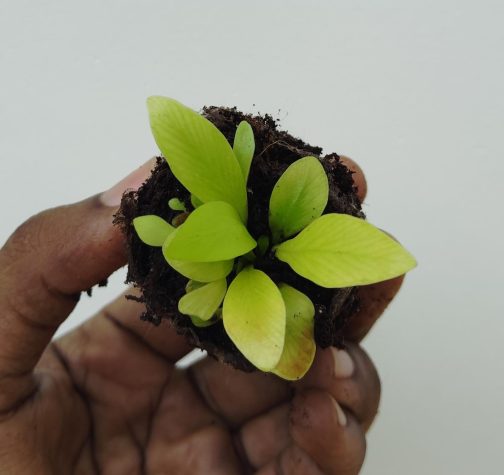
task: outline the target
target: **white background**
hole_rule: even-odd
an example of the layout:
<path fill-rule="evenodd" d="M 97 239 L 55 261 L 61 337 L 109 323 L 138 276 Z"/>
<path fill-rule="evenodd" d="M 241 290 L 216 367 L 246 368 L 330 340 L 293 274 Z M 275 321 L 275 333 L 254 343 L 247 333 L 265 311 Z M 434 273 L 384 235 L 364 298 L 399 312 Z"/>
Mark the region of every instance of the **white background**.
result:
<path fill-rule="evenodd" d="M 350 155 L 365 168 L 370 186 L 365 210 L 371 221 L 397 235 L 418 258 L 420 265 L 409 277 L 399 297 L 364 343 L 382 373 L 384 391 L 380 417 L 369 435 L 369 448 L 364 475 L 503 474 L 504 360 L 501 348 L 504 334 L 501 182 L 504 171 L 504 27 L 503 1 L 397 1 L 363 2 L 185 1 L 53 1 L 0 0 L 0 241 L 4 241 L 16 225 L 36 210 L 76 200 L 106 188 L 157 152 L 148 127 L 144 101 L 151 94 L 170 95 L 198 109 L 205 104 L 234 105 L 248 111 L 273 112 L 291 132 L 328 150 Z M 80 321 L 119 291 L 125 273 L 119 274 L 90 300 L 86 297 L 67 323 L 66 329 Z"/>

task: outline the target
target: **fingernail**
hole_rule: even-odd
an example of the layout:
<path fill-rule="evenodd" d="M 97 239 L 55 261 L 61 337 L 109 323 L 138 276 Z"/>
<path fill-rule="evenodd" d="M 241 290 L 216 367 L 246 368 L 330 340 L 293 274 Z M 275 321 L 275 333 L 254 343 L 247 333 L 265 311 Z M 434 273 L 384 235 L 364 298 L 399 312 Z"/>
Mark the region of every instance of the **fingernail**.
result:
<path fill-rule="evenodd" d="M 103 193 L 100 198 L 102 203 L 106 206 L 117 207 L 120 205 L 122 197 L 125 191 L 130 190 L 137 190 L 145 181 L 149 176 L 156 163 L 156 158 L 153 158 L 147 162 L 120 181 L 111 188 Z"/>
<path fill-rule="evenodd" d="M 354 371 L 354 364 L 350 356 L 347 351 L 335 348 L 331 348 L 333 353 L 334 367 L 334 376 L 337 378 L 347 378 L 351 377 Z"/>
<path fill-rule="evenodd" d="M 337 416 L 337 419 L 340 426 L 345 427 L 347 424 L 347 417 L 345 413 L 341 407 L 336 400 L 333 399 L 333 403 L 335 407 Z"/>

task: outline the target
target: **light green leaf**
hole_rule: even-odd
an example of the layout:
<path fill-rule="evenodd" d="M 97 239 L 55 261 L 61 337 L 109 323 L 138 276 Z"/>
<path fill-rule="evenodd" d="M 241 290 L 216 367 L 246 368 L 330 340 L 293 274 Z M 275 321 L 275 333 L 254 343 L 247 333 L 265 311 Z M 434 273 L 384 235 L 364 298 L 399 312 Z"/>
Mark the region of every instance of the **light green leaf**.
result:
<path fill-rule="evenodd" d="M 327 176 L 323 167 L 317 158 L 309 156 L 298 160 L 291 164 L 278 180 L 271 195 L 269 209 L 269 223 L 273 236 L 273 241 L 277 243 L 298 232 L 322 214 L 327 204 L 329 189 Z"/>
<path fill-rule="evenodd" d="M 167 237 L 176 229 L 163 219 L 155 215 L 144 215 L 133 219 L 133 225 L 138 236 L 145 244 L 152 246 L 158 247 L 162 246 Z"/>
<path fill-rule="evenodd" d="M 242 171 L 245 183 L 247 182 L 248 177 L 251 164 L 254 155 L 255 145 L 254 135 L 252 128 L 248 122 L 242 121 L 238 126 L 235 134 L 233 148 L 234 153 Z"/>
<path fill-rule="evenodd" d="M 168 204 L 169 208 L 175 211 L 187 211 L 185 205 L 180 199 L 176 198 L 171 198 L 168 202 Z"/>
<path fill-rule="evenodd" d="M 264 256 L 268 250 L 269 246 L 269 237 L 266 235 L 261 235 L 258 239 L 257 244 L 258 244 L 256 253 L 257 252 L 259 256 Z"/>
<path fill-rule="evenodd" d="M 235 209 L 227 203 L 222 201 L 206 203 L 195 210 L 189 215 L 184 223 L 177 229 L 177 233 L 163 249 L 165 256 L 170 259 L 184 260 L 194 262 L 211 262 L 230 259 L 245 254 L 257 246 L 255 240 L 251 237 Z"/>
<path fill-rule="evenodd" d="M 207 327 L 217 323 L 218 319 L 214 319 L 214 318 L 207 320 L 206 320 L 198 319 L 200 318 L 193 316 L 188 317 L 190 318 L 194 326 L 201 328 Z"/>
<path fill-rule="evenodd" d="M 186 285 L 185 287 L 186 293 L 189 293 L 199 288 L 200 288 L 207 284 L 206 283 L 200 282 L 193 280 L 189 280 Z"/>
<path fill-rule="evenodd" d="M 177 228 L 166 240 L 163 246 L 163 254 L 169 265 L 179 273 L 189 279 L 203 283 L 212 282 L 225 277 L 232 271 L 234 263 L 233 259 L 221 261 L 209 262 L 192 262 L 167 258 L 165 253 L 165 249 L 169 244 L 180 228 Z"/>
<path fill-rule="evenodd" d="M 235 207 L 244 223 L 247 220 L 247 198 L 245 182 L 240 167 L 228 142 L 224 136 L 211 122 L 191 109 L 172 99 L 158 96 L 152 96 L 147 101 L 152 132 L 159 148 L 165 157 L 175 177 L 182 183 L 184 187 L 204 202 L 217 201 L 224 201 Z"/>
<path fill-rule="evenodd" d="M 223 304 L 223 321 L 226 332 L 240 351 L 253 365 L 264 371 L 271 371 L 279 361 L 284 346 L 286 313 L 284 301 L 278 288 L 274 283 L 264 272 L 248 267 L 239 273 L 230 285 Z"/>
<path fill-rule="evenodd" d="M 167 259 L 168 264 L 179 273 L 189 279 L 193 279 L 205 283 L 214 281 L 227 276 L 232 271 L 234 260 L 230 260 L 210 262 L 193 262 L 171 259 Z"/>
<path fill-rule="evenodd" d="M 193 194 L 191 194 L 190 200 L 191 198 L 191 203 L 195 209 L 202 205 L 203 203 L 202 201 Z"/>
<path fill-rule="evenodd" d="M 316 348 L 314 337 L 314 319 L 315 311 L 314 306 L 310 299 L 304 294 L 292 287 L 286 284 L 280 284 L 279 286 L 286 308 L 286 328 L 285 343 L 280 360 L 272 372 L 284 379 L 291 380 L 297 380 L 304 376 L 312 364 L 315 356 Z"/>
<path fill-rule="evenodd" d="M 193 316 L 206 321 L 210 319 L 215 313 L 223 301 L 227 288 L 227 283 L 225 278 L 207 284 L 199 288 L 193 290 L 185 295 L 179 300 L 178 307 L 179 312 L 186 315 Z"/>
<path fill-rule="evenodd" d="M 387 280 L 405 273 L 415 267 L 416 261 L 410 253 L 386 234 L 364 220 L 348 215 L 335 213 L 324 215 L 313 222 L 296 237 L 277 246 L 276 255 L 278 259 L 289 264 L 296 273 L 323 287 L 330 288 L 338 288 L 370 284 Z"/>

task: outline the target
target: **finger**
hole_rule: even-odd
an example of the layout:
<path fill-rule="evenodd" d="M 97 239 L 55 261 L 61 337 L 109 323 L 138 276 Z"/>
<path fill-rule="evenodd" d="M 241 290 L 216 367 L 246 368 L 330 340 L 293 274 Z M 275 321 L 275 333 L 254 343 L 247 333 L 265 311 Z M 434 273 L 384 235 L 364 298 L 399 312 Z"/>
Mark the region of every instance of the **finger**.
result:
<path fill-rule="evenodd" d="M 301 449 L 297 445 L 291 444 L 283 450 L 279 456 L 260 469 L 255 475 L 277 475 L 281 474 L 296 475 L 325 475 L 311 458 Z"/>
<path fill-rule="evenodd" d="M 277 377 L 258 371 L 249 374 L 209 358 L 196 364 L 189 369 L 193 379 L 208 406 L 232 427 L 237 427 L 247 420 L 288 399 L 290 392 L 288 385 Z"/>
<path fill-rule="evenodd" d="M 404 275 L 399 277 L 389 280 L 357 288 L 357 295 L 359 303 L 359 307 L 356 313 L 352 316 L 345 329 L 345 335 L 347 339 L 357 342 L 361 341 L 367 334 L 382 314 L 398 292 L 404 279 Z"/>
<path fill-rule="evenodd" d="M 400 276 L 391 280 L 371 285 L 358 288 L 357 293 L 360 304 L 360 308 L 352 318 L 344 332 L 350 340 L 358 342 L 362 340 L 369 331 L 399 290 L 401 286 L 404 276 Z M 357 195 L 362 203 L 367 195 L 367 182 L 364 174 L 359 165 L 347 156 L 340 155 L 340 160 L 353 174 L 354 183 L 357 189 Z"/>
<path fill-rule="evenodd" d="M 371 361 L 365 352 L 355 344 L 348 346 L 348 351 L 329 348 L 324 350 L 318 349 L 314 363 L 305 377 L 293 385 L 297 390 L 316 389 L 322 389 L 326 391 L 346 410 L 350 411 L 362 426 L 364 430 L 368 429 L 376 415 L 380 397 L 380 383 L 378 375 Z M 255 468 L 261 467 L 277 456 L 292 442 L 287 428 L 289 419 L 289 403 L 284 403 L 248 421 L 237 433 L 238 445 L 242 447 L 245 455 L 250 464 Z"/>
<path fill-rule="evenodd" d="M 357 190 L 357 195 L 360 201 L 363 202 L 367 194 L 367 182 L 364 174 L 362 170 L 359 165 L 350 158 L 346 156 L 340 154 L 340 162 L 344 164 L 353 174 L 352 176 Z"/>
<path fill-rule="evenodd" d="M 353 475 L 358 473 L 364 460 L 366 444 L 363 430 L 358 422 L 351 413 L 345 411 L 328 392 L 322 390 L 311 389 L 298 392 L 293 401 L 292 409 L 290 417 L 290 433 L 295 444 L 305 452 L 320 468 L 323 473 L 335 475 Z"/>
<path fill-rule="evenodd" d="M 303 389 L 316 388 L 325 390 L 342 406 L 353 414 L 366 431 L 369 427 L 377 414 L 380 398 L 381 388 L 379 376 L 371 360 L 362 348 L 354 344 L 349 344 L 345 351 L 334 348 L 328 348 L 324 350 L 318 348 L 314 363 L 305 377 L 294 385 L 298 388 Z"/>
<path fill-rule="evenodd" d="M 264 446 L 261 452 L 256 450 L 255 455 L 262 457 L 257 459 L 251 458 L 254 454 L 248 453 L 249 459 L 257 467 L 261 467 L 257 475 L 274 475 L 281 473 L 312 475 L 332 474 L 337 475 L 357 474 L 361 468 L 365 453 L 365 440 L 364 435 L 357 422 L 350 413 L 346 412 L 327 392 L 316 390 L 306 390 L 300 392 L 294 399 L 289 419 L 290 425 L 279 409 L 274 415 L 278 423 L 282 423 L 290 427 L 289 433 L 274 431 L 278 438 L 270 437 L 268 441 L 272 447 Z M 246 449 L 248 440 L 246 435 L 243 439 Z M 252 429 L 252 422 L 248 425 Z"/>
<path fill-rule="evenodd" d="M 148 163 L 100 197 L 96 196 L 79 203 L 46 211 L 30 219 L 15 232 L 0 251 L 0 300 L 2 307 L 0 326 L 0 408 L 14 397 L 27 396 L 35 387 L 30 373 L 57 328 L 75 306 L 82 291 L 105 279 L 112 272 L 125 262 L 121 232 L 111 224 L 113 216 L 123 191 L 140 185 L 148 175 L 153 163 Z"/>
<path fill-rule="evenodd" d="M 288 447 L 292 440 L 290 436 L 289 429 L 290 402 L 286 402 L 252 419 L 242 426 L 236 435 L 236 445 L 240 448 L 244 458 L 247 460 L 249 465 L 255 469 L 265 466 L 268 462 L 275 459 L 282 451 Z"/>

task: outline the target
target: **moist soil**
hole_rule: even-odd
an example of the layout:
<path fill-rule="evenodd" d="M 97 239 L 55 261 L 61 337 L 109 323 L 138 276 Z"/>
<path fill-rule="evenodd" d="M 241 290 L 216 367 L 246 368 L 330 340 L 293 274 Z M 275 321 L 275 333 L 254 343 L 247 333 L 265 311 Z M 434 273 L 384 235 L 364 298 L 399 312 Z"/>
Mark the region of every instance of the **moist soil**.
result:
<path fill-rule="evenodd" d="M 189 194 L 174 176 L 163 158 L 158 156 L 157 165 L 148 179 L 138 191 L 125 192 L 121 206 L 114 223 L 121 228 L 126 238 L 128 261 L 127 283 L 131 283 L 141 291 L 142 297 L 129 297 L 145 303 L 146 311 L 140 318 L 158 326 L 164 318 L 172 321 L 177 331 L 188 339 L 194 346 L 207 350 L 211 356 L 245 371 L 251 371 L 255 369 L 242 355 L 227 335 L 221 321 L 208 327 L 200 328 L 193 326 L 189 318 L 179 313 L 177 307 L 179 299 L 184 295 L 187 279 L 176 272 L 165 261 L 160 248 L 151 247 L 141 243 L 131 223 L 135 217 L 148 214 L 155 214 L 170 222 L 174 220 L 183 221 L 181 213 L 170 209 L 167 204 L 170 198 L 176 197 L 184 202 L 188 210 L 193 210 Z M 203 115 L 216 125 L 232 145 L 236 128 L 241 120 L 247 120 L 253 128 L 256 145 L 247 185 L 248 191 L 249 217 L 247 227 L 255 239 L 264 234 L 269 235 L 268 222 L 268 207 L 270 195 L 276 182 L 289 165 L 296 160 L 309 155 L 318 157 L 324 167 L 329 179 L 329 200 L 324 213 L 337 212 L 364 218 L 350 171 L 341 163 L 338 154 L 322 155 L 322 148 L 307 144 L 284 131 L 279 130 L 277 122 L 269 115 L 247 115 L 234 108 L 212 107 L 203 108 Z M 323 348 L 330 346 L 343 346 L 343 328 L 358 306 L 355 289 L 324 289 L 298 275 L 286 264 L 274 258 L 273 252 L 269 251 L 253 265 L 257 268 L 264 271 L 277 283 L 285 282 L 309 296 L 315 307 L 315 338 L 317 345 Z M 228 282 L 234 276 L 233 272 L 228 278 Z"/>

